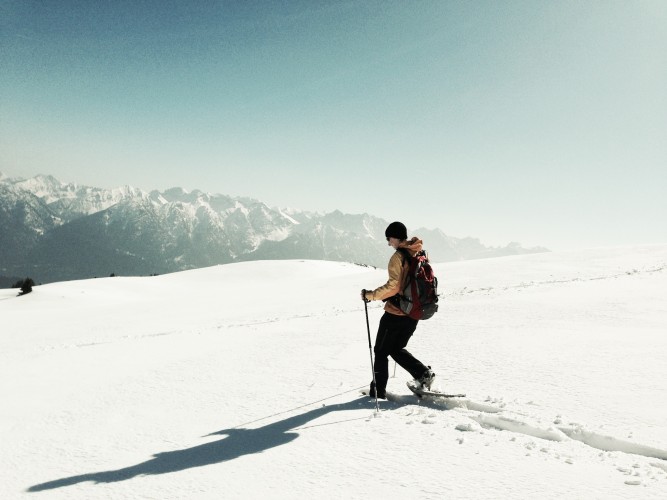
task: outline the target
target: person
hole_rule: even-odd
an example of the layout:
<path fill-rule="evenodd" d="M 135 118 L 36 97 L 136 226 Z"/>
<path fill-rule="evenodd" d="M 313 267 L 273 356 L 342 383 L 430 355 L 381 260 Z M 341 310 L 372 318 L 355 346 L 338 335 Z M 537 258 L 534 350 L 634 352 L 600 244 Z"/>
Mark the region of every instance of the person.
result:
<path fill-rule="evenodd" d="M 409 267 L 409 262 L 403 251 L 413 256 L 422 250 L 423 242 L 415 236 L 408 241 L 406 226 L 400 222 L 391 222 L 384 232 L 388 243 L 395 251 L 388 262 L 388 282 L 374 290 L 362 290 L 361 297 L 365 301 L 385 300 L 384 313 L 380 321 L 374 348 L 375 358 L 374 366 L 375 382 L 370 384 L 370 396 L 386 399 L 386 387 L 388 380 L 388 357 L 390 356 L 415 379 L 420 386 L 430 388 L 435 376 L 430 366 L 425 365 L 405 349 L 419 322 L 408 316 L 398 307 L 396 299 L 403 288 Z"/>

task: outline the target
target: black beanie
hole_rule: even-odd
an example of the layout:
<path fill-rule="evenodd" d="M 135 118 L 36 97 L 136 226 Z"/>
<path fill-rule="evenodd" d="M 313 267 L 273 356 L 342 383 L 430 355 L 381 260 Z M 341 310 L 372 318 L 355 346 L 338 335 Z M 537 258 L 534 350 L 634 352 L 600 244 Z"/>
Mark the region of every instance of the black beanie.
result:
<path fill-rule="evenodd" d="M 405 225 L 400 222 L 396 221 L 391 223 L 385 230 L 385 236 L 388 238 L 392 237 L 401 240 L 407 240 L 407 230 Z"/>

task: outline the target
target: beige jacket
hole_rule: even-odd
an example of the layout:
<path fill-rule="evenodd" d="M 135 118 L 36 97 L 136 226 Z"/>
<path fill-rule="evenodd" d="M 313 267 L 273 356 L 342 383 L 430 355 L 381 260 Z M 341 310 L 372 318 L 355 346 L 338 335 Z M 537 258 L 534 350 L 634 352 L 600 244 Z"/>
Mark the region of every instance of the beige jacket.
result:
<path fill-rule="evenodd" d="M 368 291 L 364 294 L 367 300 L 382 300 L 390 298 L 403 290 L 406 276 L 409 269 L 409 265 L 404 265 L 404 258 L 401 252 L 396 250 L 389 261 L 388 268 L 388 282 L 372 291 Z M 413 239 L 402 242 L 398 247 L 407 249 L 413 256 L 423 249 L 423 241 L 413 236 Z M 407 315 L 388 300 L 385 304 L 384 310 L 391 314 L 402 316 Z"/>

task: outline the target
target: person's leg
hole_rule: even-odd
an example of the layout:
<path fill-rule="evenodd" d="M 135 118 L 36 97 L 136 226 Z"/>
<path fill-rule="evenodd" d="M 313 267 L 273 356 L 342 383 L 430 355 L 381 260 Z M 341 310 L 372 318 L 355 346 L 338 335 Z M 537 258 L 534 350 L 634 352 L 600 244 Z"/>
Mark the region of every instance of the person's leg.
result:
<path fill-rule="evenodd" d="M 388 356 L 393 347 L 392 337 L 395 333 L 392 324 L 392 315 L 385 312 L 380 321 L 377 334 L 374 348 L 375 358 L 374 364 L 375 378 L 378 390 L 378 394 L 384 394 L 388 380 Z"/>
<path fill-rule="evenodd" d="M 395 316 L 396 320 L 393 321 L 395 334 L 392 337 L 393 342 L 388 354 L 416 380 L 423 376 L 429 368 L 413 356 L 406 348 L 407 345 L 416 328 L 418 321 L 406 316 Z"/>

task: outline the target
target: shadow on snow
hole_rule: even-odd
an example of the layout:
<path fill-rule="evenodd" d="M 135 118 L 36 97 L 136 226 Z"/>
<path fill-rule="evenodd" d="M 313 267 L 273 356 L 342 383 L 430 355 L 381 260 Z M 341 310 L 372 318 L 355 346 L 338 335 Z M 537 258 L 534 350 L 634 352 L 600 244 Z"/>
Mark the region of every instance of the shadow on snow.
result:
<path fill-rule="evenodd" d="M 98 472 L 68 477 L 35 485 L 29 488 L 27 492 L 36 492 L 55 489 L 89 481 L 96 483 L 110 483 L 128 480 L 138 476 L 167 474 L 224 462 L 236 459 L 243 456 L 258 453 L 289 443 L 299 436 L 298 432 L 290 431 L 305 425 L 309 422 L 331 412 L 359 409 L 374 409 L 373 400 L 358 399 L 342 404 L 325 406 L 273 423 L 255 429 L 235 428 L 218 431 L 209 435 L 226 435 L 223 439 L 185 449 L 159 453 L 143 463 L 116 470 Z"/>

